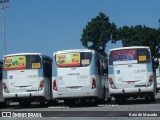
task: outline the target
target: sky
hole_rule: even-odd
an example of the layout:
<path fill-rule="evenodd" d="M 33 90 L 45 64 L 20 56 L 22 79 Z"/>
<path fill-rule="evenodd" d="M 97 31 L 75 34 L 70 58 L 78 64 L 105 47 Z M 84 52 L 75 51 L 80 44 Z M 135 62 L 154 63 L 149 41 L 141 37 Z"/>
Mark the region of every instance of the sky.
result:
<path fill-rule="evenodd" d="M 117 27 L 141 25 L 145 25 L 145 26 L 158 29 L 159 25 L 158 20 L 160 17 L 160 0 L 98 0 L 11 0 L 5 5 L 10 7 L 5 11 L 5 21 L 6 43 L 6 50 L 7 54 L 20 53 L 28 52 L 41 53 L 45 54 L 51 57 L 53 56 L 53 52 L 62 50 L 73 49 L 84 49 L 80 41 L 83 30 L 91 19 L 96 17 L 101 12 L 108 16 L 111 23 L 116 23 Z M 0 10 L 0 59 L 3 59 L 4 52 L 3 43 L 2 20 L 2 10 Z M 106 51 L 107 53 L 109 49 L 123 46 L 120 41 L 116 44 L 107 43 Z"/>

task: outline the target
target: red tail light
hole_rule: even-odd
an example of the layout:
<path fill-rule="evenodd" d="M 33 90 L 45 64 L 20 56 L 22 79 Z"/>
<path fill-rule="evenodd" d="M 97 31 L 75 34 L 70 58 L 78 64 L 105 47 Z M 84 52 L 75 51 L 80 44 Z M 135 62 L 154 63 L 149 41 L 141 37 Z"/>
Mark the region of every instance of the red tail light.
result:
<path fill-rule="evenodd" d="M 3 85 L 4 92 L 9 93 L 7 86 L 5 82 L 2 83 Z"/>
<path fill-rule="evenodd" d="M 116 87 L 111 77 L 109 77 L 108 81 L 109 79 L 109 83 L 111 87 L 111 88 L 116 89 Z"/>
<path fill-rule="evenodd" d="M 92 82 L 92 89 L 96 88 L 96 81 L 93 77 Z"/>
<path fill-rule="evenodd" d="M 153 80 L 153 75 L 150 75 L 149 78 L 149 82 L 148 80 L 147 87 L 148 87 L 152 86 L 153 82 L 154 78 Z"/>
<path fill-rule="evenodd" d="M 54 79 L 53 85 L 53 89 L 57 91 L 56 79 L 55 81 Z"/>
<path fill-rule="evenodd" d="M 39 89 L 37 90 L 41 91 L 43 89 L 44 85 L 44 80 L 41 80 L 40 82 Z"/>
<path fill-rule="evenodd" d="M 3 88 L 6 89 L 7 89 L 7 86 L 5 82 L 3 82 Z"/>
<path fill-rule="evenodd" d="M 113 84 L 113 81 L 111 77 L 109 77 L 109 84 Z"/>
<path fill-rule="evenodd" d="M 149 82 L 152 82 L 153 80 L 153 75 L 150 75 L 149 78 Z"/>

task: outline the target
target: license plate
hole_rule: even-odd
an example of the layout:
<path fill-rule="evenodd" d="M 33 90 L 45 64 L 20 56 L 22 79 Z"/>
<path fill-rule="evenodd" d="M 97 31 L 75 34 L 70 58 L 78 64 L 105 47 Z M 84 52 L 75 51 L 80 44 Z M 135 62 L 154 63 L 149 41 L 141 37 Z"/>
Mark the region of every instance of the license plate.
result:
<path fill-rule="evenodd" d="M 129 81 L 126 83 L 134 85 L 135 83 L 136 82 Z"/>
<path fill-rule="evenodd" d="M 28 87 L 24 86 L 20 86 L 20 89 L 26 89 Z"/>
<path fill-rule="evenodd" d="M 79 90 L 79 87 L 70 87 L 70 90 Z"/>

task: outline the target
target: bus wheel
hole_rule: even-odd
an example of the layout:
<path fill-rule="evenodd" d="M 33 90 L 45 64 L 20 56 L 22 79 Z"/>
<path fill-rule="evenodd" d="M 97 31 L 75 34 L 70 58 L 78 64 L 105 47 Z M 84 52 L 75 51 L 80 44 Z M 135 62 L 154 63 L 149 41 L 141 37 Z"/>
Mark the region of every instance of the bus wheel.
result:
<path fill-rule="evenodd" d="M 20 108 L 21 107 L 30 107 L 31 105 L 31 101 L 26 101 L 23 100 L 19 101 Z"/>
<path fill-rule="evenodd" d="M 86 99 L 82 99 L 80 100 L 82 105 L 85 105 L 87 101 Z"/>
<path fill-rule="evenodd" d="M 107 102 L 111 102 L 112 97 L 108 97 L 110 98 L 107 98 Z"/>
<path fill-rule="evenodd" d="M 100 105 L 101 104 L 105 104 L 106 97 L 106 93 L 104 88 L 103 94 L 103 98 L 99 100 Z"/>
<path fill-rule="evenodd" d="M 145 97 L 146 102 L 149 102 L 150 101 L 150 97 Z"/>
<path fill-rule="evenodd" d="M 10 100 L 9 99 L 5 99 L 3 103 L 2 102 L 2 107 L 6 108 L 7 107 L 10 105 Z"/>
<path fill-rule="evenodd" d="M 120 104 L 124 103 L 126 100 L 125 96 L 124 98 L 119 97 L 115 97 L 115 103 Z"/>
<path fill-rule="evenodd" d="M 73 106 L 75 104 L 75 100 L 64 100 L 65 106 Z"/>
<path fill-rule="evenodd" d="M 115 97 L 115 103 L 119 103 L 119 99 L 120 101 L 119 97 Z"/>
<path fill-rule="evenodd" d="M 6 99 L 5 98 L 4 107 L 8 107 L 10 104 L 10 100 Z"/>
<path fill-rule="evenodd" d="M 155 100 L 155 95 L 153 93 L 150 97 L 150 102 L 153 102 L 154 104 Z"/>
<path fill-rule="evenodd" d="M 40 102 L 41 107 L 42 106 L 45 106 L 46 105 L 45 102 Z"/>
<path fill-rule="evenodd" d="M 56 100 L 49 100 L 51 101 L 47 101 L 47 105 L 50 106 L 54 106 L 58 105 L 58 101 Z"/>
<path fill-rule="evenodd" d="M 95 100 L 94 98 L 93 104 L 94 106 L 98 106 L 99 102 L 98 98 L 96 98 Z"/>

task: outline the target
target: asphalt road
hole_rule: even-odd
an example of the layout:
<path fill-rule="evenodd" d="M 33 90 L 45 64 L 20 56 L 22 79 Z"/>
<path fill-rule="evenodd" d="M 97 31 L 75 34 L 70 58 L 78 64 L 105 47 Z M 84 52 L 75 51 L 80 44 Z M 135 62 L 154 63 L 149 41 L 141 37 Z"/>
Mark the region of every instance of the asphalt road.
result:
<path fill-rule="evenodd" d="M 105 119 L 110 120 L 129 120 L 127 119 L 136 120 L 159 120 L 160 118 L 160 94 L 159 92 L 156 96 L 156 102 L 154 103 L 148 103 L 143 99 L 130 99 L 121 104 L 115 104 L 115 102 L 113 98 L 111 102 L 107 102 L 104 104 L 100 104 L 96 106 L 91 102 L 89 102 L 85 104 L 77 103 L 73 105 L 69 106 L 65 106 L 63 102 L 64 101 L 59 101 L 59 104 L 52 106 L 42 106 L 38 103 L 34 103 L 29 107 L 21 108 L 17 102 L 12 102 L 10 106 L 6 108 L 0 108 L 1 115 L 0 116 L 2 116 L 2 111 L 3 113 L 3 118 L 1 117 L 0 119 L 28 119 L 35 119 L 33 120 L 40 119 L 44 120 L 49 119 L 55 119 L 60 120 L 58 119 L 73 120 L 77 120 L 75 119 L 82 120 L 80 119 L 87 120 Z M 12 118 L 10 118 L 6 117 L 7 114 L 11 114 Z M 29 117 L 31 118 L 26 118 Z"/>

